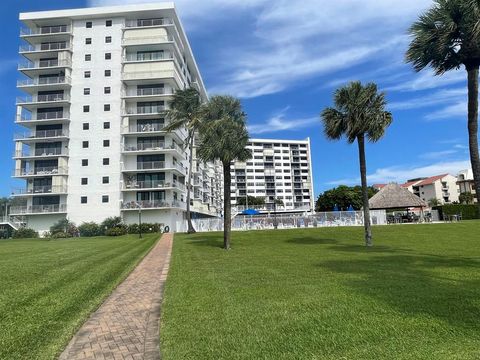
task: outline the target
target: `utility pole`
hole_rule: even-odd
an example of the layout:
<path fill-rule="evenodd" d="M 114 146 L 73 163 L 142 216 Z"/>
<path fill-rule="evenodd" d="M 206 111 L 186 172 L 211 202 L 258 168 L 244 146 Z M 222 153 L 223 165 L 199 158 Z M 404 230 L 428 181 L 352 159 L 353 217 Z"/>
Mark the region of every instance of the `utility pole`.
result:
<path fill-rule="evenodd" d="M 142 224 L 141 219 L 142 221 L 141 216 L 141 206 L 137 201 L 137 207 L 139 210 L 138 214 L 139 220 L 139 238 L 142 238 L 142 227 L 141 229 Z"/>

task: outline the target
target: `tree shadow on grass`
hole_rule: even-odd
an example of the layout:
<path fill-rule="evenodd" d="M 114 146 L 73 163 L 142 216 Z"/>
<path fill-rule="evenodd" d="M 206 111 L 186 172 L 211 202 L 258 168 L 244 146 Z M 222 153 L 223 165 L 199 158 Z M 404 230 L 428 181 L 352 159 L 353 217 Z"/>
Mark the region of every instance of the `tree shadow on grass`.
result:
<path fill-rule="evenodd" d="M 373 256 L 367 258 L 338 261 L 327 261 L 317 265 L 343 275 L 343 284 L 349 287 L 354 294 L 353 298 L 367 297 L 376 300 L 405 314 L 414 317 L 420 315 L 437 318 L 454 325 L 476 331 L 480 330 L 480 306 L 478 300 L 480 296 L 480 260 L 469 258 L 441 256 L 403 254 L 399 255 Z"/>
<path fill-rule="evenodd" d="M 285 241 L 288 243 L 304 245 L 313 245 L 332 244 L 337 244 L 338 242 L 337 240 L 329 238 L 311 237 L 299 237 L 295 238 L 291 238 Z"/>

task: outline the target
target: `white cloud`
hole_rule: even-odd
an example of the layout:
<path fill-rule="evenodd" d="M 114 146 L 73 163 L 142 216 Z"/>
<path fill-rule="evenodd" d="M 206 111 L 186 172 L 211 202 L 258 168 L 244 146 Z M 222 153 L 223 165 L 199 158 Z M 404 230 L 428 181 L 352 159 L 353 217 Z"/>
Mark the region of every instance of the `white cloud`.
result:
<path fill-rule="evenodd" d="M 409 79 L 402 82 L 398 82 L 394 85 L 389 86 L 384 89 L 390 91 L 413 91 L 426 90 L 450 85 L 455 84 L 462 82 L 466 82 L 466 72 L 462 70 L 451 71 L 444 74 L 440 76 L 435 76 L 432 70 L 428 69 L 421 72 L 417 75 L 413 76 L 410 73 L 408 76 Z"/>
<path fill-rule="evenodd" d="M 438 120 L 452 118 L 459 118 L 466 119 L 467 115 L 467 100 L 463 101 L 459 101 L 451 105 L 445 107 L 439 110 L 433 112 L 424 117 L 428 120 Z"/>
<path fill-rule="evenodd" d="M 388 108 L 394 110 L 406 110 L 422 108 L 453 101 L 460 101 L 466 98 L 467 94 L 467 88 L 457 88 L 455 89 L 446 89 L 442 90 L 423 96 L 417 96 L 403 101 L 393 102 L 388 105 Z"/>
<path fill-rule="evenodd" d="M 425 159 L 438 159 L 446 157 L 450 155 L 456 154 L 458 153 L 458 149 L 448 149 L 450 150 L 445 150 L 429 152 L 422 154 L 418 157 Z"/>
<path fill-rule="evenodd" d="M 466 160 L 459 160 L 461 161 L 438 162 L 423 166 L 418 167 L 412 166 L 398 166 L 382 168 L 377 169 L 375 172 L 367 176 L 368 180 L 370 184 L 379 183 L 386 183 L 393 182 L 402 183 L 409 179 L 432 176 L 447 173 L 455 175 L 460 171 L 464 169 L 470 168 L 470 161 Z M 360 177 L 356 178 L 347 178 L 328 182 L 329 185 L 337 185 L 344 184 L 348 185 L 360 183 Z"/>
<path fill-rule="evenodd" d="M 286 118 L 286 114 L 289 108 L 290 107 L 286 107 L 266 121 L 265 123 L 255 124 L 249 125 L 248 128 L 250 134 L 260 134 L 276 132 L 286 130 L 293 130 L 307 127 L 312 125 L 316 123 L 320 124 L 320 120 L 319 117 L 299 118 Z"/>

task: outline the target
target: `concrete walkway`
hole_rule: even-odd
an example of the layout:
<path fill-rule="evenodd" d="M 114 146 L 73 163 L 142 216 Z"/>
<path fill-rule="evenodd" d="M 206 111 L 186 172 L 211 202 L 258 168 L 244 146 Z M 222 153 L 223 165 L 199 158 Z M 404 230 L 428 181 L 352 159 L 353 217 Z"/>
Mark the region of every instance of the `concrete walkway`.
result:
<path fill-rule="evenodd" d="M 93 313 L 73 338 L 60 356 L 59 360 L 74 360 L 78 359 L 87 360 L 99 359 L 126 360 L 151 360 L 160 359 L 159 338 L 159 330 L 160 310 L 164 286 L 168 271 L 173 239 L 173 234 L 163 234 L 161 238 L 149 253 L 124 281 L 114 291 L 105 301 L 95 313 Z"/>

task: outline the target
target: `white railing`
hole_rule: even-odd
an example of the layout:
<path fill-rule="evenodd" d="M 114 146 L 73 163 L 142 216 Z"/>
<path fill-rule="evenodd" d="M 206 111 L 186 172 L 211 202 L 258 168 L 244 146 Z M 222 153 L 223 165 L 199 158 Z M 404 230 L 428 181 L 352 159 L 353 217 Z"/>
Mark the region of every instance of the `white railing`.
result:
<path fill-rule="evenodd" d="M 36 168 L 28 169 L 15 169 L 14 172 L 14 176 L 23 176 L 44 175 L 66 175 L 67 173 L 67 169 L 62 167 L 34 167 Z"/>
<path fill-rule="evenodd" d="M 144 114 L 160 114 L 166 110 L 166 109 L 165 105 L 159 105 L 157 106 L 145 106 L 147 107 L 136 106 L 128 107 L 123 109 L 123 113 L 127 115 Z"/>
<path fill-rule="evenodd" d="M 124 169 L 127 171 L 144 170 L 157 170 L 174 168 L 177 169 L 184 174 L 186 174 L 186 168 L 181 165 L 182 164 L 177 163 L 173 164 L 174 163 L 167 163 L 164 161 L 152 161 L 148 162 L 137 162 L 136 164 L 136 168 L 134 169 L 128 168 Z"/>
<path fill-rule="evenodd" d="M 68 131 L 61 129 L 56 129 L 54 130 L 38 130 L 21 134 L 15 134 L 14 139 L 15 137 L 15 140 L 40 138 L 40 139 L 57 137 L 68 137 Z"/>
<path fill-rule="evenodd" d="M 46 85 L 65 84 L 71 84 L 71 78 L 67 76 L 56 76 L 52 77 L 44 77 L 32 79 L 25 79 L 19 80 L 17 81 L 17 85 L 18 87 L 29 86 Z"/>
<path fill-rule="evenodd" d="M 37 95 L 31 96 L 17 97 L 17 104 L 39 103 L 44 102 L 53 102 L 70 101 L 70 96 L 66 94 L 60 93 L 56 94 Z"/>
<path fill-rule="evenodd" d="M 127 45 L 153 44 L 164 43 L 169 42 L 173 42 L 174 40 L 173 36 L 167 35 L 163 35 L 165 36 L 157 36 L 153 37 L 145 36 L 130 37 L 124 38 L 122 40 L 122 44 Z"/>
<path fill-rule="evenodd" d="M 185 204 L 181 202 L 176 201 L 154 200 L 146 200 L 142 201 L 135 201 L 125 202 L 121 204 L 121 209 L 126 210 L 139 210 L 139 209 L 143 210 L 163 208 L 178 208 L 185 209 Z"/>
<path fill-rule="evenodd" d="M 33 69 L 49 68 L 54 67 L 70 67 L 72 62 L 68 59 L 60 59 L 62 60 L 55 59 L 51 59 L 49 60 L 41 60 L 33 62 L 34 61 L 26 61 L 18 64 L 18 70 Z"/>
<path fill-rule="evenodd" d="M 158 18 L 156 19 L 144 19 L 126 20 L 125 24 L 125 28 L 147 27 L 157 26 L 168 25 L 172 25 L 174 21 L 170 18 Z"/>
<path fill-rule="evenodd" d="M 52 148 L 48 149 L 39 149 L 31 150 L 33 149 L 25 150 L 18 150 L 14 152 L 14 157 L 18 158 L 21 157 L 34 157 L 55 156 L 64 156 L 68 155 L 68 149 L 55 148 Z"/>
<path fill-rule="evenodd" d="M 71 27 L 67 25 L 59 25 L 57 26 L 44 26 L 37 28 L 21 28 L 20 31 L 20 36 L 37 35 L 44 35 L 57 34 L 70 33 L 71 31 Z"/>
<path fill-rule="evenodd" d="M 182 156 L 186 155 L 184 151 L 180 146 L 175 143 L 166 144 L 164 141 L 155 141 L 153 142 L 145 143 L 141 143 L 129 145 L 124 145 L 123 150 L 124 152 L 141 151 L 167 150 L 171 150 L 173 149 L 178 151 Z"/>
<path fill-rule="evenodd" d="M 43 43 L 39 45 L 24 44 L 19 47 L 19 52 L 26 52 L 47 51 L 66 50 L 70 50 L 72 46 L 68 43 L 64 42 L 53 42 L 51 43 Z"/>
<path fill-rule="evenodd" d="M 185 185 L 180 183 L 176 181 L 171 182 L 162 180 L 153 180 L 151 181 L 132 181 L 124 183 L 124 189 L 129 190 L 143 189 L 166 188 L 176 188 L 181 190 L 185 190 Z"/>
<path fill-rule="evenodd" d="M 38 194 L 56 194 L 65 193 L 67 192 L 67 188 L 66 186 L 56 185 L 47 185 L 45 186 L 34 186 L 30 188 L 22 189 L 16 189 L 13 191 L 13 195 L 17 195 Z"/>
<path fill-rule="evenodd" d="M 142 89 L 142 88 L 137 89 L 133 88 L 128 88 L 125 94 L 125 96 L 130 97 L 147 96 L 164 95 L 170 95 L 174 94 L 174 90 L 170 87 L 160 87 L 156 88 L 146 88 Z"/>
<path fill-rule="evenodd" d="M 29 214 L 38 214 L 51 213 L 66 212 L 66 204 L 54 204 L 50 205 L 42 205 L 20 206 L 14 206 L 10 207 L 10 213 L 14 215 Z"/>

